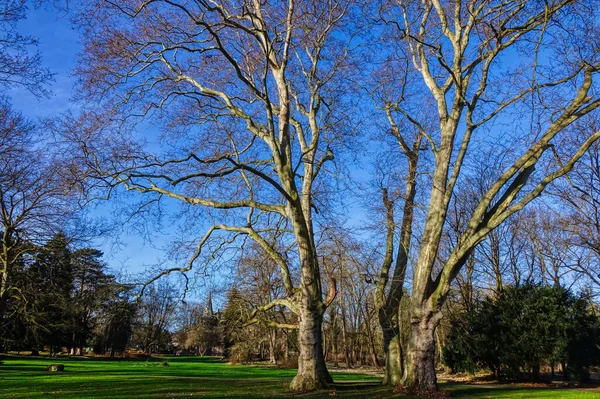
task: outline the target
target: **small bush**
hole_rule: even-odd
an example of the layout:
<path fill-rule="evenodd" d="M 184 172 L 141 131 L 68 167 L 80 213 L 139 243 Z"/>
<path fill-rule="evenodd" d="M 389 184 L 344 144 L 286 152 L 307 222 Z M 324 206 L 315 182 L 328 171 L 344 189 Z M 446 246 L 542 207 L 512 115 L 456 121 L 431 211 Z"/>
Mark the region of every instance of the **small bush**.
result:
<path fill-rule="evenodd" d="M 169 363 L 167 361 L 163 361 L 161 364 L 161 366 L 165 367 L 169 366 Z"/>

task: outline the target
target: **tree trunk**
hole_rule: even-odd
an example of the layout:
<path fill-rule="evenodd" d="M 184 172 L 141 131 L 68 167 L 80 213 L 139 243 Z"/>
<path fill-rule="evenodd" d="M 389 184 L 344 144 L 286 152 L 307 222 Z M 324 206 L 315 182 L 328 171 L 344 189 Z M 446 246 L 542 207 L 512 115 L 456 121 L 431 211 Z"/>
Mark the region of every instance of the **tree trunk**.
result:
<path fill-rule="evenodd" d="M 291 384 L 290 388 L 295 391 L 307 391 L 327 388 L 333 381 L 326 367 L 323 351 L 321 331 L 322 325 L 322 315 L 315 311 L 302 311 L 299 316 L 299 346 L 300 352 L 298 362 L 298 371 Z"/>
<path fill-rule="evenodd" d="M 289 345 L 288 343 L 289 337 L 287 333 L 284 333 L 283 346 L 283 356 L 285 361 L 288 361 L 289 359 Z"/>
<path fill-rule="evenodd" d="M 420 317 L 413 317 L 411 324 L 411 332 L 408 344 L 406 360 L 406 375 L 404 380 L 404 384 L 414 389 L 421 391 L 437 391 L 437 382 L 435 368 L 435 329 L 440 316 L 436 317 L 430 313 Z"/>
<path fill-rule="evenodd" d="M 333 307 L 331 309 L 331 331 L 330 329 L 331 337 L 331 345 L 332 351 L 333 363 L 335 367 L 339 367 L 338 352 L 337 328 L 337 308 Z"/>
<path fill-rule="evenodd" d="M 344 349 L 344 359 L 346 364 L 346 368 L 351 368 L 352 366 L 349 349 L 348 338 L 347 326 L 346 321 L 346 310 L 343 296 L 342 285 L 343 281 L 344 280 L 340 279 L 340 301 L 342 329 L 342 337 Z"/>
<path fill-rule="evenodd" d="M 402 354 L 402 349 L 398 330 L 388 326 L 382 327 L 384 343 L 385 361 L 385 372 L 382 384 L 385 385 L 392 385 L 397 386 L 402 384 L 404 375 L 404 368 Z"/>
<path fill-rule="evenodd" d="M 365 324 L 368 342 L 369 344 L 369 350 L 371 355 L 373 366 L 377 368 L 377 369 L 381 369 L 381 366 L 377 357 L 377 352 L 371 324 L 370 319 L 369 311 L 365 309 Z"/>
<path fill-rule="evenodd" d="M 275 331 L 274 329 L 270 331 L 269 344 L 269 363 L 274 364 L 278 363 L 277 362 L 276 353 L 276 338 L 277 340 L 276 333 L 276 329 Z"/>
<path fill-rule="evenodd" d="M 357 310 L 356 308 L 354 312 L 355 314 L 355 322 L 353 326 L 354 331 L 353 336 L 352 342 L 353 348 L 353 358 L 354 362 L 360 366 L 364 365 L 364 362 L 362 360 L 362 350 L 361 333 L 360 335 L 362 320 L 361 321 L 360 303 Z"/>

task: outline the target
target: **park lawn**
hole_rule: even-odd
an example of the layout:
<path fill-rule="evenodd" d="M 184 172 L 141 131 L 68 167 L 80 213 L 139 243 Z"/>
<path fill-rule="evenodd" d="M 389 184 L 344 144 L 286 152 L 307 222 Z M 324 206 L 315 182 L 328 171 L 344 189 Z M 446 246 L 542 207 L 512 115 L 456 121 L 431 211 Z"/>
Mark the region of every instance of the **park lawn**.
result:
<path fill-rule="evenodd" d="M 239 365 L 230 365 L 213 358 L 187 357 L 166 357 L 162 358 L 113 360 L 59 357 L 54 359 L 21 357 L 8 357 L 0 367 L 0 398 L 112 398 L 116 399 L 137 398 L 323 398 L 339 397 L 344 398 L 379 398 L 406 397 L 378 384 L 380 379 L 367 375 L 332 373 L 336 386 L 330 390 L 303 394 L 293 394 L 287 391 L 287 386 L 295 374 L 295 370 Z M 506 386 L 454 385 L 445 384 L 441 386 L 451 397 L 494 398 L 600 398 L 600 390 L 570 389 L 547 389 Z M 49 373 L 45 371 L 47 364 L 60 363 L 65 365 L 65 373 Z M 166 359 L 168 366 L 160 365 Z"/>

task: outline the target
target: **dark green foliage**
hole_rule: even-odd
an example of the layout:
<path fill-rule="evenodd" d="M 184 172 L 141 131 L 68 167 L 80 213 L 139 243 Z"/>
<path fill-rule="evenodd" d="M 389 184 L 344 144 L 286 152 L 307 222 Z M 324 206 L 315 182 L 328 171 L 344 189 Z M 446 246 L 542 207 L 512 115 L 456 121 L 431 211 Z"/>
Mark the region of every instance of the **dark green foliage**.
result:
<path fill-rule="evenodd" d="M 115 283 L 112 287 L 112 294 L 109 299 L 103 306 L 98 316 L 93 341 L 93 352 L 99 354 L 109 353 L 112 358 L 117 353 L 125 351 L 132 335 L 133 325 L 137 307 L 135 303 L 129 300 L 129 291 L 127 287 Z"/>
<path fill-rule="evenodd" d="M 30 305 L 21 309 L 28 314 L 30 338 L 37 346 L 46 345 L 50 346 L 51 350 L 56 350 L 63 346 L 69 346 L 72 342 L 72 336 L 71 332 L 72 318 L 70 299 L 73 288 L 73 277 L 71 259 L 71 252 L 68 247 L 67 237 L 62 233 L 58 233 L 36 254 L 34 262 L 26 272 L 27 284 L 24 300 Z"/>
<path fill-rule="evenodd" d="M 563 347 L 563 356 L 566 360 L 568 367 L 567 371 L 575 378 L 586 381 L 589 377 L 589 371 L 590 367 L 598 365 L 600 361 L 600 323 L 597 316 L 589 311 L 586 301 L 582 299 L 578 299 L 575 303 L 572 310 L 569 315 L 570 319 L 566 329 L 565 345 Z"/>
<path fill-rule="evenodd" d="M 83 248 L 72 253 L 72 261 L 73 291 L 71 298 L 72 329 L 73 345 L 82 349 L 90 337 L 92 333 L 96 319 L 95 317 L 109 299 L 112 293 L 112 288 L 114 284 L 114 278 L 104 272 L 104 266 L 101 261 L 103 254 L 101 251 L 89 248 Z"/>
<path fill-rule="evenodd" d="M 89 343 L 96 342 L 105 350 L 123 351 L 131 335 L 131 325 L 135 309 L 130 305 L 127 288 L 115 282 L 115 277 L 106 273 L 105 266 L 101 260 L 103 253 L 95 249 L 85 248 L 71 251 L 67 237 L 62 233 L 58 233 L 42 247 L 32 249 L 29 253 L 20 258 L 13 276 L 13 288 L 7 302 L 5 322 L 0 325 L 0 340 L 9 350 L 36 350 L 48 347 L 51 352 L 57 352 L 64 348 L 73 350 L 78 349 L 80 354 Z"/>
<path fill-rule="evenodd" d="M 489 297 L 478 302 L 469 313 L 462 314 L 453 321 L 448 343 L 443 352 L 444 362 L 454 371 L 473 371 L 480 367 L 487 367 L 499 376 L 514 378 L 522 377 L 525 373 L 535 379 L 539 377 L 540 366 L 549 365 L 554 370 L 554 365 L 565 365 L 570 378 L 586 379 L 589 367 L 600 362 L 598 329 L 599 325 L 598 318 L 590 312 L 588 302 L 582 297 L 578 297 L 561 287 L 547 287 L 531 285 L 519 287 L 509 287 L 501 292 L 497 298 Z"/>
<path fill-rule="evenodd" d="M 248 330 L 243 324 L 247 320 L 251 310 L 249 306 L 238 289 L 234 287 L 227 292 L 227 301 L 224 310 L 222 314 L 220 326 L 224 343 L 225 356 L 236 362 L 243 362 L 250 359 L 253 346 L 244 344 L 249 340 L 247 338 Z"/>

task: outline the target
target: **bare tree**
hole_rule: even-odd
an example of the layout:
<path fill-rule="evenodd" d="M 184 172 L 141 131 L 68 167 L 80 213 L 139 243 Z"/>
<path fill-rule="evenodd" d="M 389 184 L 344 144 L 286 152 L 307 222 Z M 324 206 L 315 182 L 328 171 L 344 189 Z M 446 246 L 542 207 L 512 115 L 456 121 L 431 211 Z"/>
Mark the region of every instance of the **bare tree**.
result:
<path fill-rule="evenodd" d="M 368 200 L 375 215 L 381 215 L 382 219 L 373 227 L 385 236 L 380 269 L 375 272 L 377 276 L 372 280 L 375 284 L 375 306 L 383 336 L 383 343 L 386 360 L 384 384 L 400 385 L 403 373 L 403 350 L 400 338 L 402 328 L 400 318 L 400 307 L 404 294 L 405 283 L 410 264 L 410 251 L 415 239 L 413 232 L 417 209 L 419 205 L 418 190 L 419 181 L 423 179 L 421 171 L 429 156 L 426 150 L 427 143 L 423 133 L 431 126 L 413 124 L 410 119 L 405 118 L 406 110 L 399 106 L 403 99 L 412 95 L 416 80 L 420 77 L 407 66 L 409 58 L 405 49 L 400 47 L 391 52 L 387 47 L 379 50 L 384 56 L 379 67 L 375 69 L 369 89 L 370 97 L 385 119 L 376 126 L 378 131 L 372 139 L 383 143 L 374 154 L 376 171 L 374 184 L 379 196 L 379 201 Z M 414 101 L 415 111 L 419 114 L 419 101 Z M 385 226 L 382 232 L 381 225 Z"/>
<path fill-rule="evenodd" d="M 257 243 L 251 242 L 245 249 L 240 258 L 236 277 L 238 288 L 245 293 L 244 298 L 250 302 L 254 308 L 258 309 L 269 304 L 274 300 L 285 295 L 285 289 L 278 270 L 278 265 L 262 249 Z M 285 309 L 278 309 L 278 312 L 273 309 L 269 312 L 256 312 L 245 324 L 258 324 L 263 325 L 269 351 L 269 362 L 277 364 L 277 337 L 279 328 L 294 329 L 298 328 L 297 324 L 289 322 L 285 316 Z M 285 253 L 280 247 L 272 243 L 272 247 L 279 248 L 280 253 Z"/>
<path fill-rule="evenodd" d="M 177 294 L 173 288 L 166 284 L 154 284 L 149 287 L 147 295 L 139 302 L 137 318 L 137 329 L 134 330 L 133 337 L 133 343 L 139 345 L 147 353 L 158 352 L 164 345 L 170 341 L 169 332 L 169 328 L 177 308 Z"/>
<path fill-rule="evenodd" d="M 36 245 L 40 245 L 48 240 L 63 227 L 63 223 L 73 210 L 58 173 L 59 162 L 48 151 L 42 152 L 37 146 L 39 132 L 35 125 L 12 108 L 6 99 L 2 99 L 0 107 L 0 231 L 2 235 L 0 243 L 0 326 L 5 310 L 6 301 L 9 295 L 14 294 L 12 280 L 15 269 L 24 255 L 33 251 Z"/>
<path fill-rule="evenodd" d="M 16 26 L 20 20 L 26 18 L 28 7 L 28 2 L 23 0 L 7 0 L 0 3 L 0 86 L 6 88 L 23 87 L 36 96 L 49 96 L 50 92 L 48 88 L 53 79 L 53 74 L 42 65 L 42 59 L 40 52 L 30 53 L 30 51 L 37 46 L 38 40 L 34 37 L 17 33 Z"/>
<path fill-rule="evenodd" d="M 552 192 L 559 201 L 556 205 L 559 212 L 554 216 L 553 227 L 561 230 L 560 237 L 556 237 L 558 242 L 563 244 L 567 249 L 569 259 L 563 265 L 569 269 L 585 275 L 595 286 L 600 286 L 600 190 L 600 147 L 596 142 L 588 151 L 572 173 L 567 176 L 560 184 L 553 188 Z"/>
<path fill-rule="evenodd" d="M 411 66 L 422 76 L 422 93 L 432 100 L 429 116 L 434 115 L 438 126 L 433 130 L 422 130 L 435 159 L 428 188 L 429 198 L 413 275 L 411 302 L 411 334 L 407 348 L 405 384 L 425 390 L 437 390 L 435 367 L 435 330 L 440 321 L 442 307 L 452 283 L 477 246 L 490 232 L 541 194 L 548 184 L 569 172 L 586 151 L 600 136 L 600 131 L 592 130 L 573 141 L 576 122 L 594 113 L 600 104 L 594 79 L 599 67 L 597 52 L 587 29 L 596 23 L 590 16 L 593 5 L 585 2 L 563 1 L 538 2 L 534 1 L 483 1 L 479 2 L 431 0 L 409 2 L 400 0 L 386 3 L 381 15 L 395 35 L 401 35 L 400 45 L 408 46 Z M 487 143 L 505 144 L 508 150 L 499 175 L 477 202 L 457 243 L 445 257 L 440 258 L 440 250 L 452 197 L 461 185 L 465 160 L 486 142 L 479 132 L 487 136 Z M 397 106 L 405 111 L 405 117 L 418 128 L 423 122 L 401 103 Z M 521 63 L 508 57 L 518 53 Z M 529 121 L 518 119 L 526 111 Z M 504 133 L 504 140 L 498 141 L 496 135 Z M 566 52 L 566 48 L 578 50 Z"/>
<path fill-rule="evenodd" d="M 269 3 L 257 1 L 206 1 L 186 2 L 166 1 L 92 1 L 78 16 L 84 34 L 84 48 L 77 72 L 81 80 L 80 92 L 92 107 L 70 130 L 72 141 L 79 143 L 84 156 L 76 161 L 79 169 L 114 193 L 116 186 L 147 195 L 147 205 L 169 198 L 202 212 L 188 214 L 215 221 L 204 234 L 186 266 L 166 269 L 155 278 L 174 272 L 188 272 L 209 247 L 219 249 L 224 242 L 246 237 L 256 242 L 278 266 L 286 294 L 257 309 L 263 312 L 284 305 L 298 315 L 300 354 L 298 373 L 290 387 L 298 391 L 325 387 L 332 381 L 324 363 L 321 336 L 323 314 L 335 295 L 334 284 L 327 298 L 323 292 L 313 219 L 327 199 L 328 186 L 322 181 L 342 135 L 346 133 L 341 72 L 348 71 L 347 47 L 337 34 L 349 6 L 346 1 L 290 1 Z M 163 127 L 163 138 L 146 147 L 131 134 L 141 119 Z M 275 230 L 285 233 L 295 255 L 286 258 L 265 238 Z"/>

